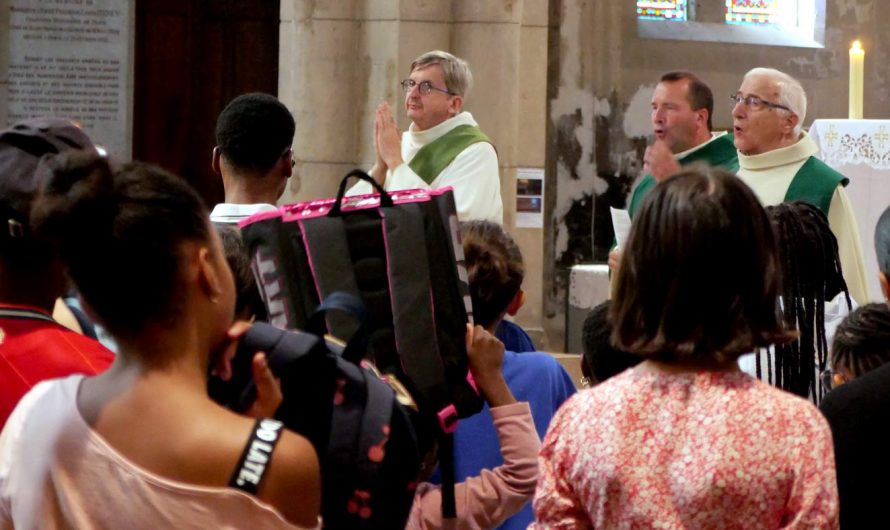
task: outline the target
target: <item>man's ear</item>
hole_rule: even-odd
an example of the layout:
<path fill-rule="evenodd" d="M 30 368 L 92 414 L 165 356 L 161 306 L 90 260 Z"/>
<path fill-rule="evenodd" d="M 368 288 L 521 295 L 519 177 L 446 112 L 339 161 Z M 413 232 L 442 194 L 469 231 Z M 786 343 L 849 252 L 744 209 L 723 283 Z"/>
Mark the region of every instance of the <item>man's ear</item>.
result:
<path fill-rule="evenodd" d="M 213 148 L 211 166 L 214 173 L 221 176 L 220 163 L 220 158 L 221 154 L 218 146 Z"/>
<path fill-rule="evenodd" d="M 707 128 L 708 122 L 708 111 L 706 108 L 702 108 L 695 111 L 699 125 L 704 128 Z"/>
<path fill-rule="evenodd" d="M 451 96 L 451 100 L 449 103 L 449 111 L 452 117 L 461 112 L 463 103 L 463 97 L 459 95 Z"/>
<path fill-rule="evenodd" d="M 886 301 L 890 304 L 890 281 L 886 275 L 882 272 L 879 272 L 879 278 L 881 286 L 882 292 Z"/>
<path fill-rule="evenodd" d="M 289 147 L 282 155 L 281 159 L 278 161 L 281 165 L 281 171 L 283 176 L 289 178 L 293 173 L 294 161 L 294 157 L 293 148 Z"/>
<path fill-rule="evenodd" d="M 788 112 L 788 117 L 785 123 L 786 128 L 787 127 L 789 134 L 793 132 L 794 128 L 796 127 L 800 120 L 798 116 L 792 112 Z"/>

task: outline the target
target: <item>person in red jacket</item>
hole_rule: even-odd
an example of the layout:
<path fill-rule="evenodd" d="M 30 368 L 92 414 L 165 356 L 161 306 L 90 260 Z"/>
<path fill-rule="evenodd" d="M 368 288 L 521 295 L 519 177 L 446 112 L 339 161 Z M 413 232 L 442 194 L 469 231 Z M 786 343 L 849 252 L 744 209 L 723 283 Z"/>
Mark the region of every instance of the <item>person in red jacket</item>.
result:
<path fill-rule="evenodd" d="M 72 122 L 58 118 L 39 118 L 20 122 L 0 132 L 0 428 L 4 423 L 22 396 L 40 381 L 77 373 L 94 375 L 106 370 L 115 356 L 98 342 L 69 330 L 58 323 L 51 316 L 56 299 L 65 293 L 67 281 L 62 266 L 48 243 L 33 235 L 29 225 L 30 206 L 42 183 L 45 174 L 40 163 L 41 156 L 73 149 L 95 149 L 89 137 Z"/>

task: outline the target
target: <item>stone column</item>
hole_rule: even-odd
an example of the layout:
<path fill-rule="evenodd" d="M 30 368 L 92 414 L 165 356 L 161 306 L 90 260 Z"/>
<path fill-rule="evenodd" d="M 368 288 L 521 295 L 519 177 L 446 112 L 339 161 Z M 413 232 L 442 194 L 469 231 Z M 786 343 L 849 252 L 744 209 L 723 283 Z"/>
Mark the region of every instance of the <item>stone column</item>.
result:
<path fill-rule="evenodd" d="M 355 56 L 358 46 L 359 22 L 356 18 L 356 1 L 342 0 L 335 2 L 312 2 L 300 0 L 282 0 L 279 54 L 279 97 L 292 111 L 297 124 L 294 145 L 297 177 L 292 179 L 282 200 L 286 202 L 333 195 L 340 177 L 354 167 L 357 161 L 357 127 L 360 105 L 356 100 L 358 91 L 357 61 Z"/>
<path fill-rule="evenodd" d="M 469 60 L 474 67 L 475 89 L 470 98 L 470 109 L 497 146 L 500 164 L 501 190 L 504 207 L 504 225 L 519 245 L 525 262 L 526 272 L 523 288 L 526 294 L 525 304 L 515 320 L 531 333 L 539 349 L 549 349 L 542 325 L 542 300 L 543 228 L 519 228 L 515 227 L 517 167 L 544 169 L 545 140 L 548 6 L 543 0 L 526 0 L 522 2 L 465 2 L 455 8 L 455 49 L 466 50 L 456 52 Z"/>

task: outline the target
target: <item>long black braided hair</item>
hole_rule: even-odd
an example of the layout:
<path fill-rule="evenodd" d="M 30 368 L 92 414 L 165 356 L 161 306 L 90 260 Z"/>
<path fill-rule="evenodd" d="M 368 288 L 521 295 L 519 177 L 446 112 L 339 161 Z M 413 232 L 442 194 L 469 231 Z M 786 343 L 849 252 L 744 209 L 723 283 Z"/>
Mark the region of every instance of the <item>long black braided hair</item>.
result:
<path fill-rule="evenodd" d="M 782 268 L 780 309 L 787 327 L 798 332 L 797 340 L 776 346 L 772 352 L 766 351 L 767 380 L 772 384 L 818 403 L 827 390 L 818 385 L 818 373 L 827 368 L 828 348 L 825 332 L 825 303 L 832 300 L 841 292 L 845 293 L 847 308 L 853 307 L 842 272 L 837 241 L 830 229 L 826 215 L 818 208 L 806 202 L 799 201 L 767 207 L 767 212 L 776 234 Z M 758 353 L 757 376 L 762 378 L 760 358 Z"/>

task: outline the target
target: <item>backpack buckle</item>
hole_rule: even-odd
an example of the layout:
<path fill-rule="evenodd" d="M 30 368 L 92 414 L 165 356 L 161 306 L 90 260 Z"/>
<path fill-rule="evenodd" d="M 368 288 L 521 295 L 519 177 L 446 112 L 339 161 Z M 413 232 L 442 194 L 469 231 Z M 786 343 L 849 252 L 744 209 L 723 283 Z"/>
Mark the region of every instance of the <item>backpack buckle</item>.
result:
<path fill-rule="evenodd" d="M 452 404 L 450 404 L 438 412 L 437 415 L 441 430 L 445 433 L 451 433 L 456 430 L 458 422 L 458 417 L 456 407 Z"/>

